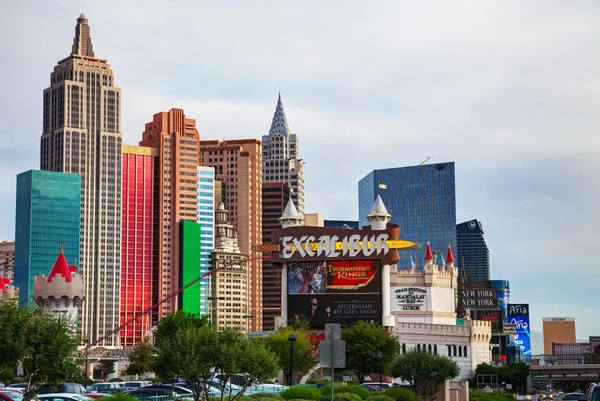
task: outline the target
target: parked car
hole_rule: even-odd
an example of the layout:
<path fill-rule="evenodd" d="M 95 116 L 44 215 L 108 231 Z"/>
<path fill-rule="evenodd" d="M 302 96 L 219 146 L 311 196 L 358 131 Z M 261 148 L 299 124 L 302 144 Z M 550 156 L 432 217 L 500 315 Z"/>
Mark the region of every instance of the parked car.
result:
<path fill-rule="evenodd" d="M 128 390 L 133 390 L 149 386 L 152 384 L 150 381 L 128 381 L 120 383 L 122 387 Z"/>
<path fill-rule="evenodd" d="M 86 394 L 86 389 L 82 384 L 76 383 L 64 383 L 54 388 L 47 384 L 43 384 L 38 391 L 38 395 L 47 394 L 67 393 L 70 394 Z"/>
<path fill-rule="evenodd" d="M 102 383 L 96 383 L 86 388 L 86 393 L 104 393 L 109 394 L 126 391 L 125 390 L 121 383 L 115 382 L 106 382 Z"/>
<path fill-rule="evenodd" d="M 289 387 L 284 385 L 276 384 L 260 383 L 260 382 L 248 387 L 244 393 L 244 395 L 250 395 L 258 393 L 280 394 L 282 392 L 288 389 Z"/>
<path fill-rule="evenodd" d="M 568 393 L 563 397 L 563 401 L 578 401 L 584 399 L 585 397 L 583 393 L 575 392 L 573 393 Z"/>
<path fill-rule="evenodd" d="M 22 392 L 26 390 L 28 385 L 27 383 L 14 383 L 5 388 L 8 389 L 22 391 Z"/>
<path fill-rule="evenodd" d="M 41 401 L 90 401 L 93 399 L 82 394 L 68 393 L 47 393 L 49 394 L 38 395 L 38 400 Z"/>
<path fill-rule="evenodd" d="M 152 399 L 152 397 L 164 396 L 171 397 L 176 400 L 194 400 L 194 395 L 192 391 L 179 386 L 165 385 L 152 385 L 133 390 L 128 393 L 128 395 L 141 400 L 145 400 Z"/>
<path fill-rule="evenodd" d="M 370 391 L 367 387 L 371 387 L 375 389 L 377 390 L 375 391 L 383 391 L 392 386 L 390 383 L 376 382 L 365 382 L 367 383 L 362 383 L 360 386 Z"/>
<path fill-rule="evenodd" d="M 593 383 L 591 384 L 590 384 L 585 394 L 585 397 L 586 401 L 600 401 L 600 383 Z"/>
<path fill-rule="evenodd" d="M 23 397 L 23 393 L 19 391 L 8 391 L 5 389 L 1 389 L 0 392 L 0 396 L 3 396 L 0 400 L 1 401 L 22 401 Z"/>

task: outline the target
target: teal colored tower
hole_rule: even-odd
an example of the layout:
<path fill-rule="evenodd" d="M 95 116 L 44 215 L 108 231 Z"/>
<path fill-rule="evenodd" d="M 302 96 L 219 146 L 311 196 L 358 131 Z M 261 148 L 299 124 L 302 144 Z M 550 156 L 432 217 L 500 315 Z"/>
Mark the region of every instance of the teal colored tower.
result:
<path fill-rule="evenodd" d="M 181 221 L 179 224 L 179 268 L 180 272 L 179 276 L 180 280 L 179 287 L 181 288 L 200 276 L 201 266 L 200 267 L 201 255 L 201 226 L 197 222 L 191 221 Z M 196 282 L 179 294 L 179 308 L 190 314 L 197 315 L 201 315 L 201 282 Z"/>
<path fill-rule="evenodd" d="M 15 286 L 19 288 L 19 305 L 22 306 L 33 300 L 34 276 L 41 274 L 48 274 L 54 263 L 61 243 L 64 243 L 64 254 L 69 264 L 79 266 L 80 242 L 81 176 L 77 174 L 64 173 L 35 170 L 31 170 L 17 175 L 14 280 Z"/>

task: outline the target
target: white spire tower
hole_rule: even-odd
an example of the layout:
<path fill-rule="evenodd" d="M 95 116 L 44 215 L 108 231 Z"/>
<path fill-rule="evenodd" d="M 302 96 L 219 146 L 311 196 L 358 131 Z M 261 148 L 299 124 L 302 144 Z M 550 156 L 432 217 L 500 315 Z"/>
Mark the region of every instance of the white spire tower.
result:
<path fill-rule="evenodd" d="M 282 215 L 279 219 L 279 221 L 283 228 L 302 226 L 304 225 L 303 223 L 304 219 L 298 212 L 296 208 L 292 199 L 290 198 Z"/>
<path fill-rule="evenodd" d="M 382 265 L 382 325 L 385 327 L 394 327 L 394 318 L 391 313 L 391 297 L 390 290 L 391 286 L 390 279 L 390 265 Z M 372 230 L 380 231 L 387 229 L 387 224 L 392 217 L 388 212 L 380 196 L 378 195 L 369 214 L 366 217 L 370 224 Z"/>

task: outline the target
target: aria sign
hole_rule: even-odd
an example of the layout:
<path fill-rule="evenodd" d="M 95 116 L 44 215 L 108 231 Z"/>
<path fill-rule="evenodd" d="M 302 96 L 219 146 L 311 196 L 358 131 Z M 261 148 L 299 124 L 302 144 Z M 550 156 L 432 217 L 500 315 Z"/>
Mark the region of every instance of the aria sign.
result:
<path fill-rule="evenodd" d="M 400 230 L 399 226 L 389 223 L 386 230 L 372 230 L 368 227 L 358 230 L 339 229 L 319 227 L 301 226 L 282 229 L 271 234 L 272 243 L 255 246 L 254 250 L 260 252 L 271 252 L 271 263 L 283 263 L 299 261 L 355 260 L 378 260 L 384 265 L 390 265 L 398 262 L 398 249 L 418 249 L 419 245 L 413 242 L 400 240 L 398 238 Z"/>

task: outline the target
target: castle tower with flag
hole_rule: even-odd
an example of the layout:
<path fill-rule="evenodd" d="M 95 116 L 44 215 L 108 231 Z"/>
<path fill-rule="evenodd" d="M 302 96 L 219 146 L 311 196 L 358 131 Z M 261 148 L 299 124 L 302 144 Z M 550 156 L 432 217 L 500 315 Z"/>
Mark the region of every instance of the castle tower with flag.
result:
<path fill-rule="evenodd" d="M 37 305 L 43 310 L 54 314 L 60 319 L 69 319 L 70 322 L 76 323 L 78 318 L 79 310 L 84 300 L 85 288 L 85 283 L 83 277 L 76 273 L 78 266 L 70 266 L 67 261 L 63 252 L 65 245 L 61 244 L 59 254 L 48 276 L 42 274 L 35 277 L 34 284 L 34 299 Z"/>

